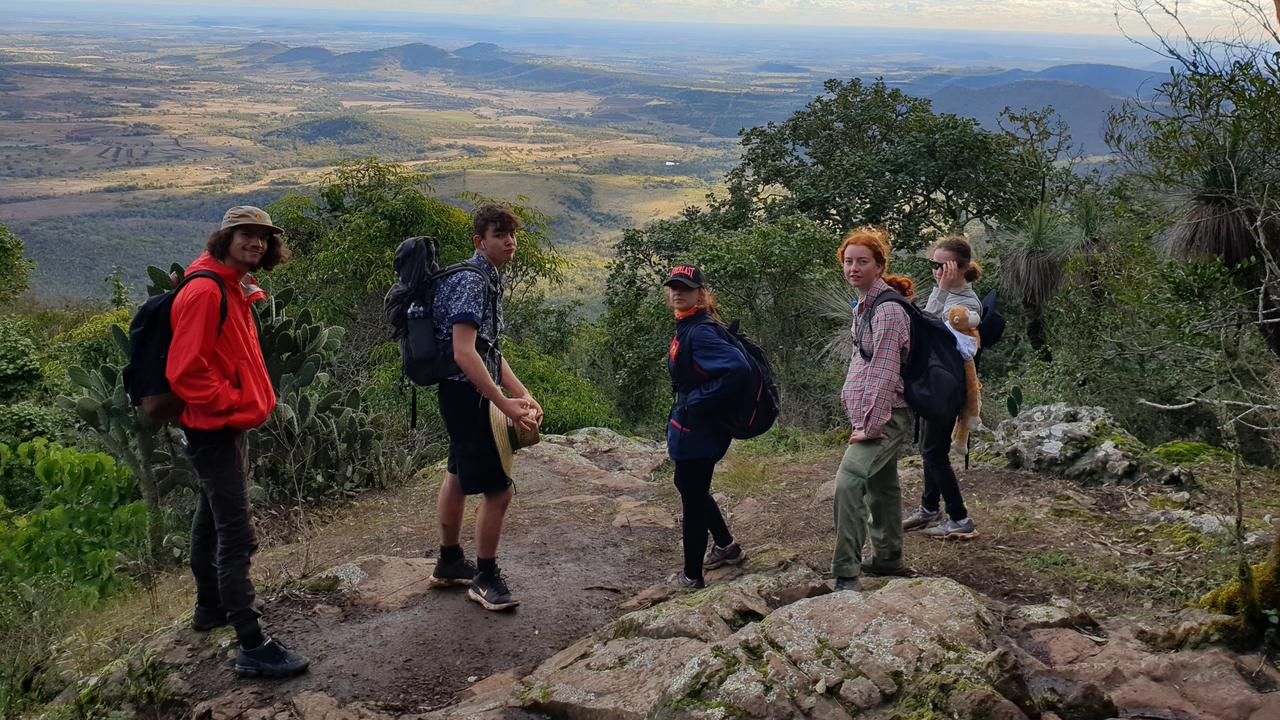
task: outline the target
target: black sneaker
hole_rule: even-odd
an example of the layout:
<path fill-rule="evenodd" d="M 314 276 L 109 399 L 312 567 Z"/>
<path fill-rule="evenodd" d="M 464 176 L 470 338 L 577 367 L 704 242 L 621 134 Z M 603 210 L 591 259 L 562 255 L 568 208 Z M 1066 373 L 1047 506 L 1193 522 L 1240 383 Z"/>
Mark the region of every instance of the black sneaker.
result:
<path fill-rule="evenodd" d="M 498 571 L 492 574 L 477 573 L 471 583 L 467 593 L 467 598 L 480 604 L 486 609 L 492 611 L 505 610 L 519 605 L 519 601 L 513 599 L 510 591 L 502 575 Z"/>
<path fill-rule="evenodd" d="M 477 568 L 474 562 L 467 560 L 465 557 L 454 562 L 444 563 L 438 560 L 430 578 L 430 585 L 434 587 L 455 586 L 468 586 L 472 584 L 474 578 L 477 574 Z"/>
<path fill-rule="evenodd" d="M 221 607 L 213 608 L 197 605 L 194 608 L 191 624 L 192 629 L 198 632 L 208 632 L 214 629 L 228 624 L 226 611 Z"/>
<path fill-rule="evenodd" d="M 874 557 L 871 557 L 862 559 L 861 566 L 862 573 L 866 575 L 883 576 L 906 577 L 911 576 L 911 571 L 900 563 L 895 563 L 881 562 Z"/>
<path fill-rule="evenodd" d="M 302 673 L 308 668 L 310 660 L 306 657 L 292 651 L 281 642 L 272 638 L 268 638 L 261 646 L 250 650 L 240 648 L 234 667 L 235 672 L 242 677 L 269 677 L 280 678 L 296 676 Z"/>
<path fill-rule="evenodd" d="M 703 564 L 705 570 L 715 569 L 723 566 L 740 564 L 745 559 L 745 554 L 738 542 L 734 541 L 729 546 L 722 548 L 713 544 Z"/>

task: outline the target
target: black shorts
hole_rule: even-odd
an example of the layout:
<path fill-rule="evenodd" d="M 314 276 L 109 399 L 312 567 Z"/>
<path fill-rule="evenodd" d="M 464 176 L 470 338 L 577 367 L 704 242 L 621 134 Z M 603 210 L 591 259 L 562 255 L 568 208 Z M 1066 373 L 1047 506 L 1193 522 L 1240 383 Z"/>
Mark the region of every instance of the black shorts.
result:
<path fill-rule="evenodd" d="M 503 469 L 493 437 L 489 419 L 489 402 L 470 383 L 443 379 L 439 384 L 438 395 L 440 412 L 449 436 L 448 471 L 458 476 L 462 493 L 466 495 L 503 492 L 513 483 Z"/>

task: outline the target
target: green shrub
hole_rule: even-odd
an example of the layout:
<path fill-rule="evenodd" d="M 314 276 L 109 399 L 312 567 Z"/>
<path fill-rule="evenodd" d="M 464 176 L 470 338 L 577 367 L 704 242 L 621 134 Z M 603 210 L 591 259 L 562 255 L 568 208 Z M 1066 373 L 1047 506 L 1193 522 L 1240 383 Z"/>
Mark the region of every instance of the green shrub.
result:
<path fill-rule="evenodd" d="M 68 392 L 71 388 L 67 380 L 67 370 L 71 367 L 95 369 L 105 364 L 122 364 L 123 354 L 112 337 L 111 326 L 117 326 L 127 332 L 131 319 L 131 310 L 119 309 L 92 315 L 76 326 L 54 337 L 50 343 L 49 356 L 42 369 L 46 384 L 58 392 Z"/>
<path fill-rule="evenodd" d="M 42 437 L 52 440 L 60 440 L 62 434 L 71 428 L 71 418 L 64 412 L 55 407 L 26 401 L 7 405 L 0 405 L 0 443 L 15 444 Z"/>
<path fill-rule="evenodd" d="M 40 372 L 35 345 L 16 320 L 8 318 L 0 318 L 0 402 L 6 402 L 21 398 L 36 388 L 40 377 Z"/>
<path fill-rule="evenodd" d="M 596 426 L 617 427 L 619 422 L 612 417 L 608 405 L 601 399 L 599 391 L 585 379 L 565 367 L 563 363 L 534 349 L 527 344 L 510 342 L 503 345 L 503 353 L 513 370 L 544 410 L 544 423 L 542 429 L 543 433 L 565 433 L 579 428 Z"/>
<path fill-rule="evenodd" d="M 107 455 L 66 448 L 38 439 L 12 448 L 0 444 L 0 474 L 31 472 L 39 486 L 40 498 L 27 514 L 20 514 L 0 505 L 0 567 L 9 578 L 22 579 L 43 576 L 59 578 L 89 591 L 94 596 L 103 596 L 121 584 L 116 572 L 119 554 L 134 555 L 140 550 L 145 536 L 146 517 L 129 472 Z"/>

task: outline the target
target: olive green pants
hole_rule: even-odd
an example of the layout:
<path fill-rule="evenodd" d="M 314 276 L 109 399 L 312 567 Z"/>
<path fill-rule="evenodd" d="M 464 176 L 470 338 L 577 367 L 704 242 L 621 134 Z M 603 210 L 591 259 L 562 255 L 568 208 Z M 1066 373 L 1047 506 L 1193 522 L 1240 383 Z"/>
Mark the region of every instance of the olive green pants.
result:
<path fill-rule="evenodd" d="M 883 429 L 883 438 L 849 444 L 836 473 L 836 492 L 834 500 L 835 546 L 832 563 L 833 574 L 838 578 L 857 577 L 861 572 L 862 549 L 868 533 L 868 514 L 870 518 L 870 534 L 874 557 L 881 563 L 896 564 L 901 562 L 903 538 L 902 521 L 902 499 L 898 476 L 897 458 L 902 444 L 911 430 L 913 416 L 908 408 L 895 409 Z"/>

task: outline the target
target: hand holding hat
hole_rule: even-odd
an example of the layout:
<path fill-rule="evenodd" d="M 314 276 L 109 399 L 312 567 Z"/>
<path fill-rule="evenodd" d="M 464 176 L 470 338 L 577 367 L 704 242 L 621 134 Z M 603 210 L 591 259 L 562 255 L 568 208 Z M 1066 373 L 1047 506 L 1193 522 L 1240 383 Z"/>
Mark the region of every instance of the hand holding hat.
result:
<path fill-rule="evenodd" d="M 490 425 L 501 464 L 507 475 L 511 474 L 514 451 L 535 444 L 540 441 L 539 428 L 542 418 L 541 407 L 529 397 L 503 398 L 501 409 L 498 403 L 489 403 Z M 505 411 L 509 408 L 516 411 L 514 416 L 508 416 Z"/>

